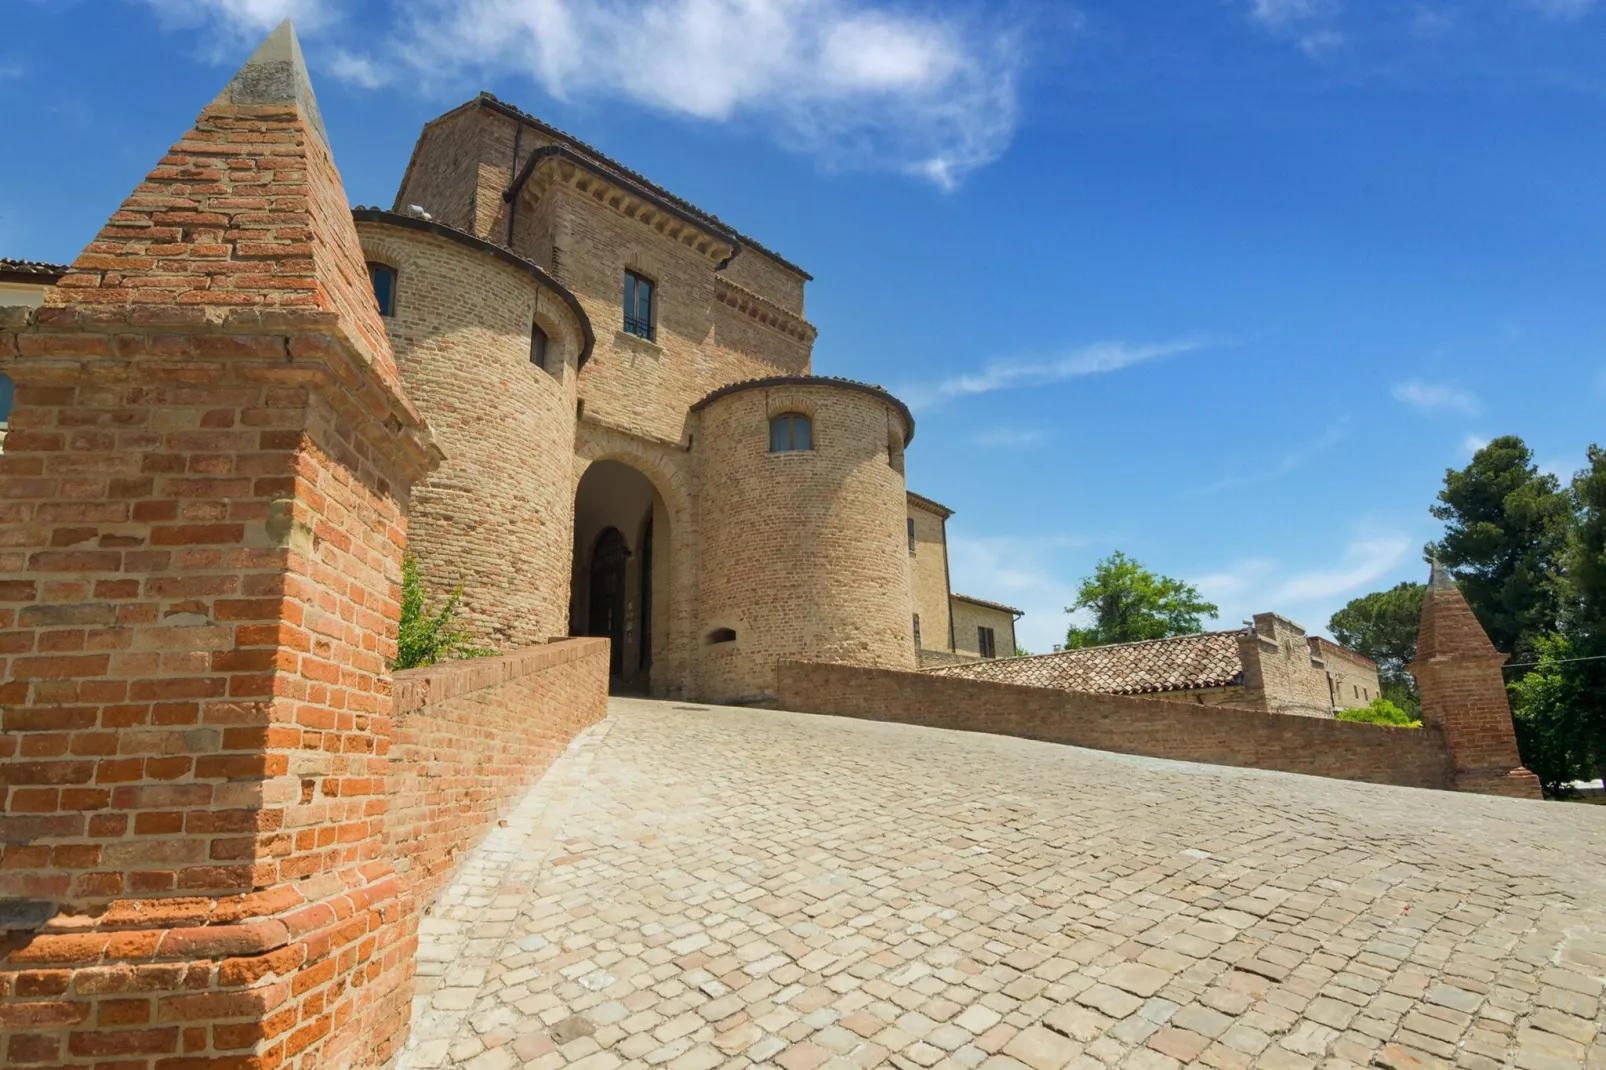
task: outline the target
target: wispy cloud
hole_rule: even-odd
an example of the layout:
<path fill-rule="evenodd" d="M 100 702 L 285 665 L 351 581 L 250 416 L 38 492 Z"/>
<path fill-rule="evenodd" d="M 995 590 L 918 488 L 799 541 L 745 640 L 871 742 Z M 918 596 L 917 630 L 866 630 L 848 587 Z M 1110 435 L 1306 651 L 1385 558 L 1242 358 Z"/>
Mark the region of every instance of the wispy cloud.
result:
<path fill-rule="evenodd" d="M 5 80 L 20 77 L 24 74 L 24 69 L 22 65 L 18 63 L 0 62 L 0 80 Z"/>
<path fill-rule="evenodd" d="M 673 115 L 706 122 L 746 121 L 788 147 L 815 154 L 828 166 L 890 168 L 918 176 L 948 190 L 1007 150 L 1019 120 L 1018 79 L 1025 66 L 1025 23 L 974 5 L 962 11 L 917 7 L 884 0 L 395 0 L 380 7 L 390 21 L 364 20 L 362 40 L 330 41 L 329 73 L 361 88 L 401 83 L 429 93 L 459 92 L 466 83 L 497 77 L 527 77 L 548 94 L 564 100 L 622 100 Z M 205 28 L 231 40 L 264 32 L 285 17 L 294 17 L 303 35 L 342 22 L 343 3 L 326 0 L 145 0 L 168 24 Z"/>
<path fill-rule="evenodd" d="M 1545 18 L 1557 21 L 1569 22 L 1579 20 L 1592 13 L 1597 6 L 1597 0 L 1518 0 L 1519 6 L 1535 12 Z"/>
<path fill-rule="evenodd" d="M 948 541 L 950 573 L 953 590 L 1006 603 L 1021 609 L 1025 615 L 1017 624 L 1017 642 L 1034 653 L 1045 653 L 1065 641 L 1069 619 L 1063 610 L 1075 600 L 1077 581 L 1063 578 L 1059 571 L 1070 552 L 1089 549 L 1095 540 L 1076 535 L 969 537 L 950 526 Z"/>
<path fill-rule="evenodd" d="M 1364 533 L 1347 544 L 1338 563 L 1288 569 L 1281 561 L 1267 558 L 1247 558 L 1222 571 L 1192 580 L 1204 595 L 1221 606 L 1220 622 L 1228 628 L 1257 612 L 1270 610 L 1288 615 L 1312 632 L 1324 630 L 1329 617 L 1349 598 L 1360 595 L 1409 560 L 1415 541 L 1403 532 Z"/>
<path fill-rule="evenodd" d="M 976 445 L 988 448 L 1031 450 L 1042 447 L 1050 440 L 1051 435 L 1048 431 L 1040 429 L 1024 429 L 1008 427 L 1000 427 L 980 431 L 973 436 L 972 440 Z"/>
<path fill-rule="evenodd" d="M 1482 413 L 1482 405 L 1476 395 L 1464 389 L 1444 384 L 1429 383 L 1417 380 L 1395 383 L 1391 389 L 1391 396 L 1396 400 L 1425 411 L 1450 411 L 1469 416 L 1476 416 Z"/>
<path fill-rule="evenodd" d="M 1335 447 L 1347 437 L 1347 426 L 1341 423 L 1329 427 L 1317 438 L 1286 451 L 1279 456 L 1255 456 L 1255 447 L 1246 444 L 1243 451 L 1250 455 L 1250 467 L 1237 471 L 1214 482 L 1190 491 L 1187 496 L 1200 496 L 1267 482 L 1287 476 L 1301 469 L 1312 460 Z"/>
<path fill-rule="evenodd" d="M 1462 444 L 1463 451 L 1469 456 L 1475 454 L 1489 444 L 1489 439 L 1475 434 L 1469 433 L 1464 438 Z"/>
<path fill-rule="evenodd" d="M 1249 0 L 1248 13 L 1250 20 L 1272 34 L 1294 42 L 1307 54 L 1316 57 L 1333 51 L 1344 44 L 1344 34 L 1337 28 L 1336 21 L 1342 10 L 1342 0 Z"/>
<path fill-rule="evenodd" d="M 1198 338 L 1155 344 L 1133 344 L 1116 341 L 1099 343 L 1071 351 L 1050 359 L 1003 359 L 990 362 L 979 372 L 961 374 L 932 383 L 904 385 L 898 395 L 914 408 L 930 407 L 955 399 L 1005 390 L 1035 387 L 1087 376 L 1108 373 L 1141 364 L 1206 349 L 1207 343 Z"/>

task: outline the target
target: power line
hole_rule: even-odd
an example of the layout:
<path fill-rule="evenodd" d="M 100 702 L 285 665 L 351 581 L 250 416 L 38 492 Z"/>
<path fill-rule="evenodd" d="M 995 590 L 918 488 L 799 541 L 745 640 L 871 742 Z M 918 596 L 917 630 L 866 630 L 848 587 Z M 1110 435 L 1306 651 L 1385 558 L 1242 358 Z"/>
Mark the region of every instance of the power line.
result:
<path fill-rule="evenodd" d="M 1561 664 L 1590 661 L 1606 660 L 1606 655 L 1587 656 L 1563 659 L 1548 659 L 1544 661 L 1536 662 L 1510 664 L 1503 666 L 1504 669 L 1525 668 L 1544 665 Z"/>

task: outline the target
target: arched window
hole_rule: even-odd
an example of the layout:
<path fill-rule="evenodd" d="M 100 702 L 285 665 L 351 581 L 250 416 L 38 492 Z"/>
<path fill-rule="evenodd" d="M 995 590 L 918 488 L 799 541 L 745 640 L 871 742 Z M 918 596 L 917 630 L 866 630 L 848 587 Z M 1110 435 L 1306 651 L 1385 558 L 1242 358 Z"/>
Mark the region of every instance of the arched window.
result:
<path fill-rule="evenodd" d="M 799 413 L 785 413 L 772 418 L 770 422 L 770 452 L 776 453 L 802 451 L 809 451 L 813 449 L 812 434 L 812 423 L 809 416 Z"/>
<path fill-rule="evenodd" d="M 397 270 L 389 266 L 374 262 L 368 262 L 367 267 L 381 316 L 390 317 L 394 315 L 394 310 L 397 276 Z"/>
<path fill-rule="evenodd" d="M 729 628 L 716 628 L 709 633 L 706 641 L 708 645 L 715 645 L 736 642 L 736 631 Z"/>
<path fill-rule="evenodd" d="M 548 335 L 538 324 L 533 324 L 531 332 L 530 361 L 535 366 L 542 369 L 546 369 L 547 365 Z"/>

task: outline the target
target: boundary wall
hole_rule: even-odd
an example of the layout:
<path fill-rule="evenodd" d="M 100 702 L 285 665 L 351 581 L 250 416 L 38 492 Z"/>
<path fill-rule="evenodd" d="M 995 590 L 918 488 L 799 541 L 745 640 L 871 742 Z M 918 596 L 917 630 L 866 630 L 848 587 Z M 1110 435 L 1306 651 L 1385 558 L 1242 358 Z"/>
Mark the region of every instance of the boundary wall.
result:
<path fill-rule="evenodd" d="M 1450 788 L 1451 759 L 1443 734 L 1432 727 L 1408 730 L 1222 707 L 1200 708 L 1174 702 L 1049 689 L 908 672 L 786 660 L 779 666 L 779 705 L 782 709 L 959 730 L 984 732 L 1158 758 L 1256 768 L 1366 782 L 1439 789 Z"/>
<path fill-rule="evenodd" d="M 609 648 L 606 638 L 561 639 L 498 657 L 451 662 L 395 673 L 393 680 L 395 735 L 386 787 L 387 801 L 386 846 L 399 874 L 412 881 L 412 891 L 421 907 L 429 903 L 449 878 L 461 856 L 482 841 L 495 820 L 510 809 L 582 729 L 602 719 L 606 713 Z"/>

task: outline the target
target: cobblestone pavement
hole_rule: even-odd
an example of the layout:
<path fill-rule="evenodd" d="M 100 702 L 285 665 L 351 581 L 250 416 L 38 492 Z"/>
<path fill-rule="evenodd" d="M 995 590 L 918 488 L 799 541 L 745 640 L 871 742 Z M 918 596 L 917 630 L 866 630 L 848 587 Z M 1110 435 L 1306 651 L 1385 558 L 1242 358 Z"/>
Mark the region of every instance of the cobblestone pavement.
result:
<path fill-rule="evenodd" d="M 463 870 L 424 923 L 415 1031 L 402 1065 L 599 1070 L 633 1067 L 927 1068 L 1331 1068 L 1606 1069 L 1601 990 L 1606 963 L 1606 811 L 1149 760 L 998 737 L 790 714 L 615 699 L 608 719 L 581 737 Z"/>

